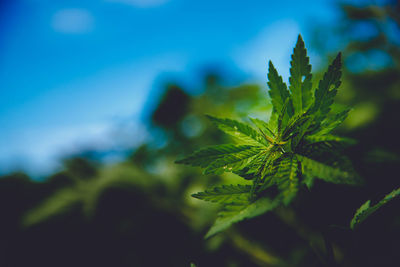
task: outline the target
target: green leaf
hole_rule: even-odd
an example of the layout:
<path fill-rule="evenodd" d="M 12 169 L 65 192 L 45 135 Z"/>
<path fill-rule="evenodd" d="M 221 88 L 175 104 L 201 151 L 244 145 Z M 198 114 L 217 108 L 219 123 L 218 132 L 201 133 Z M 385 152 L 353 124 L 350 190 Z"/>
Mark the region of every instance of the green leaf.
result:
<path fill-rule="evenodd" d="M 306 142 L 309 144 L 323 143 L 323 144 L 327 145 L 328 148 L 342 147 L 343 146 L 354 145 L 356 142 L 356 140 L 349 138 L 336 136 L 334 135 L 309 135 L 305 137 Z"/>
<path fill-rule="evenodd" d="M 196 151 L 194 153 L 183 159 L 176 161 L 176 163 L 181 164 L 185 164 L 193 166 L 199 166 L 206 169 L 209 165 L 213 162 L 228 155 L 237 154 L 248 150 L 253 151 L 259 151 L 261 148 L 247 145 L 223 144 L 223 145 L 210 146 Z"/>
<path fill-rule="evenodd" d="M 253 158 L 261 151 L 261 147 L 253 147 L 250 149 L 244 150 L 240 152 L 233 154 L 228 154 L 222 157 L 217 159 L 208 165 L 206 169 L 204 170 L 204 174 L 220 174 L 224 172 L 234 172 L 246 166 L 249 162 Z"/>
<path fill-rule="evenodd" d="M 275 182 L 282 193 L 283 201 L 284 205 L 288 205 L 297 194 L 298 190 L 299 183 L 298 174 L 298 162 L 295 155 L 286 155 L 281 157 L 277 173 L 276 173 L 274 178 Z"/>
<path fill-rule="evenodd" d="M 370 206 L 370 200 L 369 200 L 362 205 L 356 212 L 350 223 L 350 229 L 354 229 L 361 223 L 377 210 L 391 200 L 400 195 L 400 188 L 397 188 L 397 189 L 388 194 L 380 201 L 375 205 L 374 206 Z"/>
<path fill-rule="evenodd" d="M 248 125 L 235 120 L 218 118 L 208 115 L 207 116 L 212 122 L 216 124 L 219 129 L 249 145 L 259 146 L 262 145 L 267 145 L 266 141 L 261 134 Z"/>
<path fill-rule="evenodd" d="M 237 185 L 224 185 L 205 190 L 204 192 L 200 192 L 192 195 L 192 197 L 207 201 L 224 204 L 229 203 L 242 203 L 248 201 L 249 195 L 251 189 L 251 185 L 243 185 L 239 184 Z"/>
<path fill-rule="evenodd" d="M 250 196 L 251 194 L 251 200 L 254 200 L 255 194 L 255 192 L 259 191 L 259 187 L 264 185 L 265 183 L 265 179 L 264 179 L 267 174 L 271 173 L 274 161 L 276 158 L 276 150 L 272 145 L 271 148 L 266 151 L 266 153 L 261 153 L 262 157 L 261 159 L 261 163 L 258 164 L 258 167 L 257 172 L 253 181 L 253 185 L 251 189 Z"/>
<path fill-rule="evenodd" d="M 262 120 L 255 118 L 250 118 L 250 119 L 255 125 L 262 133 L 262 134 L 267 135 L 267 134 L 273 136 L 271 137 L 275 137 L 275 133 L 274 133 L 266 122 Z"/>
<path fill-rule="evenodd" d="M 318 121 L 322 121 L 326 116 L 330 110 L 331 105 L 332 105 L 337 92 L 337 88 L 339 87 L 341 83 L 340 78 L 341 80 L 341 53 L 339 53 L 332 63 L 328 68 L 327 72 L 324 74 L 323 79 L 319 82 L 319 86 L 315 91 L 315 100 L 314 104 L 311 109 L 310 112 L 317 114 Z"/>
<path fill-rule="evenodd" d="M 347 118 L 348 114 L 351 109 L 348 109 L 344 110 L 331 116 L 328 115 L 321 123 L 321 125 L 318 132 L 316 133 L 321 134 L 327 134 L 329 133 L 343 123 L 343 121 Z"/>
<path fill-rule="evenodd" d="M 288 121 L 283 119 L 286 118 L 287 118 L 287 111 L 286 113 L 290 100 L 291 99 L 287 98 L 279 114 L 277 124 L 277 132 L 278 136 L 280 135 L 282 128 L 286 126 L 287 122 Z"/>
<path fill-rule="evenodd" d="M 321 179 L 327 182 L 338 184 L 344 184 L 355 185 L 360 184 L 360 180 L 358 176 L 354 172 L 342 169 L 338 167 L 334 167 L 326 164 L 307 157 L 300 155 L 296 155 L 300 161 L 302 168 L 302 172 L 306 175 L 310 175 L 317 178 Z"/>
<path fill-rule="evenodd" d="M 263 214 L 275 208 L 279 203 L 279 201 L 266 198 L 261 198 L 251 203 L 249 202 L 244 202 L 241 204 L 237 204 L 227 205 L 219 212 L 218 217 L 215 222 L 206 235 L 205 238 L 208 238 L 228 228 L 233 224 L 243 220 L 255 217 Z"/>
<path fill-rule="evenodd" d="M 265 189 L 275 184 L 274 176 L 278 173 L 279 169 L 280 159 L 282 157 L 282 153 L 275 148 L 275 149 L 268 154 L 268 157 L 264 164 L 264 168 L 262 169 L 261 176 L 263 183 L 261 187 L 258 191 L 258 192 L 262 192 L 264 188 Z"/>
<path fill-rule="evenodd" d="M 304 113 L 296 115 L 289 120 L 288 124 L 282 133 L 282 141 L 286 141 L 287 140 L 294 135 L 296 135 L 301 134 L 301 138 L 306 131 L 307 131 L 309 125 L 307 122 L 312 118 Z M 299 140 L 301 139 L 300 137 Z"/>
<path fill-rule="evenodd" d="M 277 113 L 281 111 L 285 102 L 289 97 L 290 99 L 290 94 L 287 88 L 287 85 L 283 82 L 282 78 L 278 73 L 271 61 L 269 61 L 268 79 L 268 83 L 267 83 L 270 89 L 269 92 L 274 111 L 272 112 L 277 112 Z M 289 117 L 293 116 L 293 108 L 291 102 L 290 105 L 287 110 L 288 114 L 286 121 Z"/>
<path fill-rule="evenodd" d="M 292 55 L 291 65 L 290 72 L 291 75 L 289 79 L 290 83 L 289 89 L 292 95 L 293 106 L 294 108 L 295 114 L 300 114 L 304 112 L 309 107 L 312 102 L 312 81 L 311 66 L 309 63 L 309 56 L 308 58 L 303 39 L 299 34 L 297 42 Z"/>
<path fill-rule="evenodd" d="M 315 178 L 313 176 L 309 175 L 303 174 L 302 184 L 306 185 L 306 186 L 310 191 L 313 186 Z"/>
<path fill-rule="evenodd" d="M 260 153 L 261 154 L 258 154 L 254 157 L 252 159 L 247 165 L 240 169 L 232 172 L 248 180 L 250 180 L 254 179 L 257 174 L 260 167 L 261 166 L 264 155 Z"/>

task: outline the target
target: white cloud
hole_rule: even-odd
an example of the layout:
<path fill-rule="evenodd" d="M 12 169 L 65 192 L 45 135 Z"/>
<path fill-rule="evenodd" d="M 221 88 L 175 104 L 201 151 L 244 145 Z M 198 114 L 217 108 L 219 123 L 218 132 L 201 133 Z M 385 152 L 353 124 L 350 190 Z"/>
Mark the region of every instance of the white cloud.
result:
<path fill-rule="evenodd" d="M 253 39 L 248 42 L 245 46 L 238 49 L 233 53 L 233 57 L 239 67 L 250 74 L 258 80 L 265 82 L 267 73 L 268 61 L 271 60 L 286 82 L 289 75 L 290 57 L 298 35 L 300 33 L 299 26 L 294 20 L 281 20 L 270 25 L 262 31 Z"/>
<path fill-rule="evenodd" d="M 170 72 L 180 72 L 185 70 L 187 65 L 185 56 L 171 55 L 163 55 L 130 64 L 107 69 L 87 78 L 55 89 L 33 103 L 27 103 L 21 113 L 28 120 L 34 120 L 51 111 L 55 117 L 59 117 L 59 122 L 40 123 L 17 130 L 8 138 L 0 140 L 0 172 L 8 172 L 20 168 L 34 174 L 38 173 L 49 172 L 60 166 L 59 160 L 64 155 L 74 154 L 86 148 L 105 150 L 117 149 L 136 146 L 145 140 L 147 134 L 145 126 L 140 123 L 139 115 L 157 76 L 161 73 Z"/>
<path fill-rule="evenodd" d="M 91 13 L 84 9 L 73 8 L 64 9 L 60 10 L 53 15 L 51 24 L 53 29 L 58 32 L 75 34 L 78 33 L 85 33 L 89 32 L 93 29 L 94 25 L 94 19 Z"/>
<path fill-rule="evenodd" d="M 160 6 L 168 2 L 170 0 L 105 0 L 108 2 L 112 2 L 126 4 L 131 5 L 137 7 L 143 8 L 150 7 L 155 7 Z"/>
<path fill-rule="evenodd" d="M 12 171 L 15 169 L 22 169 L 31 173 L 41 175 L 52 171 L 60 166 L 59 160 L 61 155 L 79 152 L 80 142 L 84 142 L 89 140 L 92 142 L 101 142 L 103 137 L 109 130 L 109 125 L 105 124 L 94 124 L 88 125 L 62 127 L 42 127 L 30 128 L 18 133 L 15 137 L 20 142 L 11 143 L 9 147 L 3 147 L 0 151 L 0 172 L 7 172 Z"/>

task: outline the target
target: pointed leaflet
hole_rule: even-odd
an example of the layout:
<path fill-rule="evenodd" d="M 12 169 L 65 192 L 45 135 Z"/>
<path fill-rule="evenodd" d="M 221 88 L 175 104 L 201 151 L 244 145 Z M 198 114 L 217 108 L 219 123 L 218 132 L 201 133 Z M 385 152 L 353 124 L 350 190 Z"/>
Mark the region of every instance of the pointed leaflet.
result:
<path fill-rule="evenodd" d="M 278 174 L 280 159 L 282 155 L 279 148 L 271 148 L 272 151 L 269 153 L 267 158 L 262 165 L 261 174 L 260 179 L 261 177 L 261 184 L 256 190 L 257 193 L 262 193 L 263 191 L 276 184 L 276 180 L 275 179 L 277 172 Z"/>
<path fill-rule="evenodd" d="M 282 132 L 282 136 L 281 140 L 284 141 L 288 140 L 291 136 L 296 135 L 300 133 L 304 134 L 306 130 L 307 130 L 309 125 L 307 122 L 311 119 L 310 116 L 309 116 L 304 113 L 296 115 L 289 120 L 288 124 Z"/>
<path fill-rule="evenodd" d="M 246 143 L 246 144 L 258 146 L 263 145 L 267 145 L 266 140 L 258 132 L 248 125 L 235 120 L 218 118 L 208 115 L 207 116 L 210 120 L 215 123 L 218 128 L 228 134 Z"/>
<path fill-rule="evenodd" d="M 234 171 L 234 173 L 248 180 L 254 179 L 257 176 L 259 176 L 259 171 L 262 165 L 265 163 L 266 151 L 265 151 L 258 154 L 254 157 L 252 159 L 246 166 L 241 169 L 237 171 Z"/>
<path fill-rule="evenodd" d="M 355 185 L 360 183 L 358 176 L 353 172 L 341 169 L 338 167 L 334 167 L 326 164 L 301 155 L 297 155 L 302 167 L 302 171 L 305 175 L 310 176 L 321 179 L 327 182 L 338 184 L 346 184 Z"/>
<path fill-rule="evenodd" d="M 266 198 L 261 198 L 251 203 L 247 201 L 240 204 L 227 205 L 219 212 L 218 217 L 215 222 L 206 235 L 205 238 L 208 238 L 228 228 L 233 224 L 243 220 L 255 217 L 263 214 L 275 208 L 280 202 Z"/>
<path fill-rule="evenodd" d="M 317 120 L 322 121 L 326 116 L 330 110 L 330 106 L 332 105 L 337 92 L 337 88 L 339 87 L 341 83 L 340 78 L 341 80 L 341 53 L 339 53 L 332 63 L 328 68 L 327 72 L 324 74 L 323 78 L 319 83 L 318 87 L 315 92 L 315 101 L 310 111 L 317 114 Z"/>
<path fill-rule="evenodd" d="M 400 188 L 398 188 L 385 196 L 384 198 L 375 205 L 374 206 L 370 206 L 370 200 L 369 200 L 362 205 L 356 212 L 353 218 L 350 223 L 350 228 L 353 229 L 366 219 L 377 210 L 382 206 L 391 200 L 398 196 L 400 196 Z"/>
<path fill-rule="evenodd" d="M 356 143 L 356 140 L 349 138 L 336 136 L 327 134 L 329 135 L 308 135 L 305 139 L 305 141 L 309 144 L 323 143 L 327 145 L 327 146 L 331 148 L 336 147 L 343 147 L 347 145 L 352 145 Z"/>
<path fill-rule="evenodd" d="M 199 166 L 203 168 L 207 167 L 210 164 L 216 160 L 224 157 L 228 155 L 237 154 L 247 150 L 259 150 L 259 148 L 253 146 L 243 145 L 224 144 L 222 145 L 211 146 L 195 151 L 194 153 L 183 159 L 176 161 L 176 163 L 181 164 L 185 164 L 193 166 Z"/>
<path fill-rule="evenodd" d="M 291 99 L 287 98 L 279 114 L 277 124 L 277 135 L 280 136 L 281 131 L 284 126 L 286 126 L 288 120 L 284 118 L 287 118 L 287 112 L 286 112 Z"/>
<path fill-rule="evenodd" d="M 339 154 L 343 149 L 351 145 L 356 144 L 356 140 L 349 138 L 342 137 L 331 135 L 307 135 L 300 144 L 301 146 L 301 154 L 308 157 L 315 159 L 323 159 L 328 165 L 332 165 L 339 166 L 345 169 L 348 168 L 352 169 L 350 161 L 346 156 Z"/>
<path fill-rule="evenodd" d="M 314 177 L 310 175 L 302 174 L 302 184 L 306 185 L 306 186 L 311 192 L 311 189 L 313 186 L 315 178 Z"/>
<path fill-rule="evenodd" d="M 255 118 L 250 118 L 250 119 L 255 125 L 262 133 L 265 136 L 270 136 L 275 137 L 275 133 L 270 129 L 269 125 L 265 121 Z"/>
<path fill-rule="evenodd" d="M 240 203 L 246 202 L 248 200 L 251 187 L 250 185 L 243 185 L 237 184 L 239 185 L 224 185 L 205 190 L 204 192 L 200 192 L 192 195 L 193 197 L 207 201 L 218 203 L 222 203 L 222 204 L 239 202 Z"/>
<path fill-rule="evenodd" d="M 320 130 L 316 132 L 318 133 L 316 134 L 327 134 L 329 133 L 336 128 L 347 118 L 348 114 L 351 109 L 347 109 L 343 111 L 342 111 L 331 116 L 328 115 L 321 123 Z"/>
<path fill-rule="evenodd" d="M 274 147 L 271 145 L 269 149 L 263 153 L 262 154 L 261 164 L 258 165 L 257 173 L 256 173 L 254 178 L 253 181 L 253 185 L 251 189 L 250 195 L 250 199 L 253 200 L 255 196 L 255 193 L 260 186 L 265 174 L 268 170 L 272 162 L 275 151 Z"/>
<path fill-rule="evenodd" d="M 208 167 L 204 170 L 204 174 L 221 174 L 225 171 L 226 172 L 234 172 L 239 170 L 244 167 L 255 157 L 260 153 L 260 147 L 254 147 L 251 149 L 247 150 L 237 153 L 233 154 L 229 154 L 223 157 L 216 160 L 207 166 Z"/>
<path fill-rule="evenodd" d="M 339 149 L 333 149 L 332 144 L 328 144 L 319 142 L 308 145 L 302 145 L 298 151 L 298 153 L 307 158 L 315 161 L 316 165 L 315 164 L 316 169 L 311 169 L 308 174 L 312 175 L 314 177 L 318 176 L 318 178 L 326 180 L 326 181 L 336 183 L 333 181 L 328 180 L 330 179 L 338 179 L 337 183 L 343 183 L 348 184 L 359 185 L 363 183 L 363 181 L 360 176 L 356 173 L 350 160 L 348 157 L 340 153 Z M 320 177 L 314 172 L 320 172 Z M 323 177 L 324 174 L 327 177 Z"/>
<path fill-rule="evenodd" d="M 301 35 L 299 35 L 296 45 L 293 51 L 291 63 L 290 73 L 291 75 L 289 79 L 290 83 L 289 88 L 291 92 L 294 110 L 296 114 L 300 114 L 306 110 L 312 102 L 312 81 L 311 66 L 309 63 L 309 57 L 307 57 L 307 52 L 303 41 Z"/>
<path fill-rule="evenodd" d="M 298 174 L 298 161 L 294 155 L 287 155 L 282 157 L 279 164 L 278 171 L 275 176 L 274 179 L 280 190 L 283 198 L 283 203 L 287 206 L 296 195 L 298 190 L 299 183 Z"/>
<path fill-rule="evenodd" d="M 290 98 L 290 95 L 286 85 L 283 81 L 281 75 L 280 77 L 278 73 L 271 61 L 269 61 L 268 79 L 269 93 L 271 100 L 273 106 L 274 112 L 280 112 L 287 98 Z M 290 105 L 287 110 L 288 114 L 288 118 L 289 117 L 293 116 L 293 108 L 291 102 Z"/>

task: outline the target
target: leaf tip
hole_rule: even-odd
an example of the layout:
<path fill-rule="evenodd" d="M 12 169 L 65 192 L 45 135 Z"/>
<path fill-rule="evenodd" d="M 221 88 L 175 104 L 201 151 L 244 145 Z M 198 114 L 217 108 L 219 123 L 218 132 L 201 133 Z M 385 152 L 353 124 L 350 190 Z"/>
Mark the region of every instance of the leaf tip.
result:
<path fill-rule="evenodd" d="M 191 194 L 191 197 L 198 199 L 202 199 L 199 197 L 199 193 L 200 192 Z"/>
<path fill-rule="evenodd" d="M 304 42 L 301 34 L 298 34 L 297 42 Z"/>

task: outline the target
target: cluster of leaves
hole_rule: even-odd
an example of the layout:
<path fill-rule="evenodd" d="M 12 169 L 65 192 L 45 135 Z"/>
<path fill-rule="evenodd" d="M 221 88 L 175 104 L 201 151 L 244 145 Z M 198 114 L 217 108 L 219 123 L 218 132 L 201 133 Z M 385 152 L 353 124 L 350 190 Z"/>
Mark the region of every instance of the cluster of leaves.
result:
<path fill-rule="evenodd" d="M 340 52 L 331 64 L 316 88 L 313 89 L 311 68 L 303 40 L 299 36 L 292 55 L 289 83 L 289 87 L 285 84 L 272 63 L 269 62 L 268 78 L 269 94 L 273 107 L 272 113 L 268 122 L 255 118 L 250 118 L 253 126 L 231 119 L 208 116 L 211 121 L 221 130 L 234 137 L 237 143 L 212 146 L 201 149 L 185 158 L 176 162 L 205 168 L 204 174 L 220 174 L 224 172 L 232 172 L 247 180 L 251 180 L 251 184 L 226 185 L 215 187 L 193 195 L 196 198 L 221 204 L 222 208 L 215 223 L 206 235 L 208 237 L 224 230 L 234 223 L 239 221 L 257 216 L 273 209 L 279 205 L 287 205 L 291 203 L 302 186 L 312 187 L 315 177 L 327 182 L 345 184 L 359 184 L 360 180 L 354 171 L 348 159 L 340 153 L 341 148 L 354 142 L 350 139 L 337 136 L 330 134 L 347 117 L 349 109 L 336 111 L 332 107 L 337 90 L 341 82 L 341 56 Z"/>

